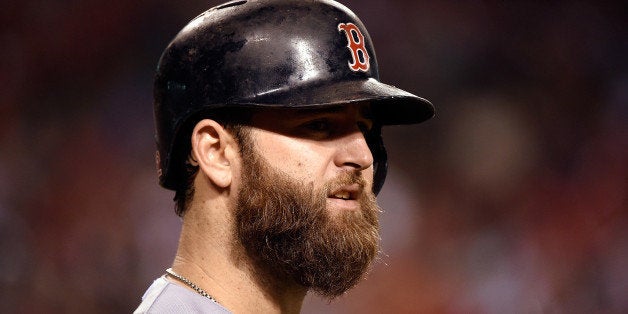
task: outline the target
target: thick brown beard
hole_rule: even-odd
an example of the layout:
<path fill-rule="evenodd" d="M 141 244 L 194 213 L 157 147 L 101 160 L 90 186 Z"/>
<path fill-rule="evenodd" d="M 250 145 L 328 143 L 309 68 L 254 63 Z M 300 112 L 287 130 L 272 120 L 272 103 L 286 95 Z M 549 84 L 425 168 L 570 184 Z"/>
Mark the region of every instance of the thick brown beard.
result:
<path fill-rule="evenodd" d="M 359 197 L 360 210 L 333 212 L 326 208 L 326 203 L 328 192 L 343 185 L 358 184 L 364 189 L 365 183 L 359 172 L 345 172 L 316 191 L 302 183 L 292 179 L 279 171 L 275 170 L 252 149 L 244 149 L 242 153 L 243 161 L 243 185 L 239 192 L 237 206 L 235 213 L 237 235 L 251 260 L 267 274 L 272 274 L 275 280 L 291 280 L 332 300 L 354 286 L 365 275 L 378 252 L 379 236 L 378 214 L 380 210 L 376 203 L 374 194 L 365 188 Z"/>

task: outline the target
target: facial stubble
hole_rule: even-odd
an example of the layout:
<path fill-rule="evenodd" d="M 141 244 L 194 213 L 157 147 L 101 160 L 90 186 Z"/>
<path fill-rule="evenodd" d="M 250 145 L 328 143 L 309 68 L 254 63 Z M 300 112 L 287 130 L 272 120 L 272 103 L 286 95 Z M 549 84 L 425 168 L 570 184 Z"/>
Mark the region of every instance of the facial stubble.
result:
<path fill-rule="evenodd" d="M 378 252 L 379 238 L 378 207 L 373 193 L 365 188 L 366 184 L 364 179 L 358 171 L 343 172 L 318 190 L 289 177 L 280 171 L 274 169 L 252 148 L 244 148 L 242 152 L 243 168 L 242 179 L 243 185 L 239 192 L 237 208 L 235 210 L 236 230 L 237 236 L 247 254 L 257 267 L 264 270 L 264 274 L 272 274 L 275 280 L 290 280 L 325 297 L 333 299 L 353 287 L 368 271 Z M 350 184 L 357 184 L 362 188 L 358 200 L 360 208 L 356 210 L 341 210 L 327 208 L 327 197 L 330 191 Z"/>

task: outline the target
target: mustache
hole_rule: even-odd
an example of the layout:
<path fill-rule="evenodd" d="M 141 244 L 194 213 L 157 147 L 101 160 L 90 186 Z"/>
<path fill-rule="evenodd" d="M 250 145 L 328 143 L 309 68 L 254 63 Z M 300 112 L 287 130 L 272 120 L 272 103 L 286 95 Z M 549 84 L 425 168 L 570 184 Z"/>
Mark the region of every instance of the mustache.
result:
<path fill-rule="evenodd" d="M 345 171 L 339 174 L 335 177 L 324 184 L 323 189 L 325 195 L 331 192 L 339 189 L 345 186 L 352 185 L 358 185 L 360 192 L 360 194 L 365 191 L 367 183 L 361 172 L 356 170 L 357 171 Z"/>

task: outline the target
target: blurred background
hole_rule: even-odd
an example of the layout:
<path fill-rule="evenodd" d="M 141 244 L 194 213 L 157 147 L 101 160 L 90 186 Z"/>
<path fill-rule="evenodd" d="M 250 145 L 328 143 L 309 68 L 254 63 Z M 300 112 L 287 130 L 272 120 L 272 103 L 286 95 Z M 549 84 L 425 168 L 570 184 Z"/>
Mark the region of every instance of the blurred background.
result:
<path fill-rule="evenodd" d="M 303 313 L 628 313 L 628 11 L 623 3 L 589 1 L 394 1 L 354 0 L 344 2 L 366 23 L 377 50 L 382 80 L 430 99 L 437 107 L 437 116 L 425 124 L 384 129 L 390 160 L 389 178 L 380 195 L 383 252 L 371 275 L 356 288 L 331 303 L 308 295 Z M 158 187 L 155 167 L 152 106 L 152 76 L 161 51 L 186 22 L 219 1 L 134 1 L 114 0 L 48 1 L 5 1 L 0 7 L 0 301 L 5 313 L 132 313 L 152 280 L 161 275 L 174 256 L 180 225 L 172 204 L 173 193 Z"/>

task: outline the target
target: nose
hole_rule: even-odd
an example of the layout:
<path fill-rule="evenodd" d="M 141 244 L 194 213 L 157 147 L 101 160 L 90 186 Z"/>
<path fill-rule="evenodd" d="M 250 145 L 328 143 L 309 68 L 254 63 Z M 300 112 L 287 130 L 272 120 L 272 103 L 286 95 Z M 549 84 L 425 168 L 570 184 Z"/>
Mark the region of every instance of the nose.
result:
<path fill-rule="evenodd" d="M 343 168 L 349 168 L 357 170 L 364 170 L 373 165 L 373 156 L 369 148 L 363 133 L 357 128 L 353 131 L 338 139 L 339 140 L 337 153 L 334 161 L 337 166 Z"/>

